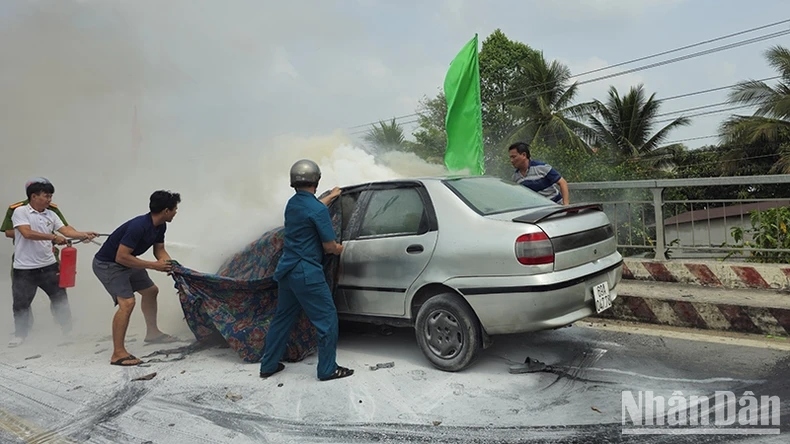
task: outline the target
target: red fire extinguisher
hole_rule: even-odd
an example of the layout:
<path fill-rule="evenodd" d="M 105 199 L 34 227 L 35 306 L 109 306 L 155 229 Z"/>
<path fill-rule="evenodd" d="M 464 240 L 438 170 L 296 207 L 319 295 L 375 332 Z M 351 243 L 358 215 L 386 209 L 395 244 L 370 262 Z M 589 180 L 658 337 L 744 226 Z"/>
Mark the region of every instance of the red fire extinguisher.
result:
<path fill-rule="evenodd" d="M 59 284 L 60 288 L 69 288 L 75 286 L 76 274 L 77 249 L 71 245 L 69 240 L 67 247 L 62 249 L 60 255 L 61 259 L 60 261 Z"/>

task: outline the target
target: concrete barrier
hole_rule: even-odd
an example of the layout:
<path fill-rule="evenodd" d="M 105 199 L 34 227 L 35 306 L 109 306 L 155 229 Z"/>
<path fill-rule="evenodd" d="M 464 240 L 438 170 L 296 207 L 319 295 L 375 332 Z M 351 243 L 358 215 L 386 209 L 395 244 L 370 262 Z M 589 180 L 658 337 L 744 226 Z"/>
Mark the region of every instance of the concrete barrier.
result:
<path fill-rule="evenodd" d="M 790 338 L 790 295 L 775 290 L 731 289 L 707 287 L 696 285 L 651 281 L 624 280 L 617 286 L 618 296 L 613 302 L 612 308 L 595 317 L 602 319 L 613 319 L 671 326 L 770 335 Z"/>
<path fill-rule="evenodd" d="M 790 264 L 762 264 L 713 261 L 691 261 L 677 260 L 661 261 L 627 258 L 624 263 L 623 280 L 617 289 L 619 296 L 613 303 L 613 308 L 595 317 L 601 319 L 614 319 L 672 326 L 790 337 Z"/>
<path fill-rule="evenodd" d="M 722 288 L 776 290 L 790 291 L 790 264 L 767 264 L 728 262 L 709 260 L 675 260 L 661 261 L 625 258 L 622 278 L 628 279 L 688 284 Z"/>

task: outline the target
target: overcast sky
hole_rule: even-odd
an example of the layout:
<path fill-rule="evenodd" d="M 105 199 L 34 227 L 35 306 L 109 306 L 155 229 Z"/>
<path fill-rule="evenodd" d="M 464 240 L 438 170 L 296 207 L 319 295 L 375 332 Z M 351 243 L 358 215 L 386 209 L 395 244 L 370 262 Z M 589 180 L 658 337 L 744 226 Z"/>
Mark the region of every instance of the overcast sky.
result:
<path fill-rule="evenodd" d="M 500 1 L 442 0 L 431 1 L 337 0 L 312 1 L 224 0 L 113 1 L 87 0 L 73 2 L 80 6 L 49 6 L 63 32 L 52 31 L 52 36 L 88 39 L 107 39 L 102 43 L 64 49 L 80 55 L 85 64 L 89 56 L 122 49 L 126 54 L 114 54 L 116 66 L 101 68 L 99 59 L 89 62 L 104 73 L 93 73 L 98 77 L 115 76 L 114 90 L 134 96 L 147 132 L 177 126 L 189 137 L 224 140 L 290 132 L 307 135 L 324 133 L 373 121 L 413 113 L 419 97 L 437 93 L 450 59 L 475 32 L 482 40 L 498 27 L 509 36 L 568 64 L 574 74 L 777 21 L 790 17 L 790 4 L 781 0 L 762 0 L 748 4 L 732 0 L 605 0 L 569 1 L 527 0 Z M 640 81 L 660 97 L 731 84 L 742 79 L 774 76 L 762 57 L 763 50 L 774 44 L 790 45 L 790 36 L 786 36 L 582 86 L 579 100 L 604 96 L 610 83 L 624 89 Z M 0 30 L 43 24 L 42 17 L 32 19 L 29 11 L 48 2 L 6 0 L 0 3 Z M 784 25 L 717 43 L 580 78 L 584 80 L 676 56 L 788 28 Z M 673 138 L 713 135 L 721 116 L 695 118 L 693 126 L 675 132 Z M 723 101 L 725 91 L 664 103 L 664 112 Z M 2 43 L 4 49 L 24 43 L 18 39 Z M 71 41 L 47 42 L 67 47 Z M 692 147 L 709 141 L 689 142 Z M 43 42 L 44 36 L 27 36 Z"/>
<path fill-rule="evenodd" d="M 299 144 L 271 141 L 276 136 L 318 137 L 361 124 L 413 113 L 420 97 L 438 93 L 450 60 L 476 32 L 482 41 L 498 27 L 509 37 L 543 51 L 547 59 L 560 59 L 577 73 L 790 18 L 788 0 L 576 0 L 420 0 L 166 0 L 1 0 L 0 5 L 0 135 L 4 155 L 0 173 L 0 198 L 9 203 L 18 199 L 28 176 L 49 175 L 59 186 L 58 201 L 85 209 L 93 192 L 101 198 L 134 199 L 137 210 L 108 205 L 113 222 L 144 208 L 152 187 L 177 187 L 195 195 L 198 185 L 216 191 L 225 178 L 233 178 L 237 192 L 266 194 L 270 188 L 288 195 L 283 176 L 298 153 L 291 151 Z M 640 81 L 660 98 L 775 75 L 762 55 L 773 44 L 790 45 L 787 36 L 582 86 L 579 99 L 602 98 L 611 83 L 624 91 Z M 673 132 L 671 139 L 714 135 L 723 115 L 696 118 L 692 126 Z M 664 103 L 663 112 L 722 102 L 727 95 L 724 91 Z M 580 78 L 585 79 L 788 28 L 787 24 L 721 42 Z M 255 185 L 243 185 L 243 175 L 261 175 Z M 267 171 L 266 166 L 276 169 L 276 181 Z M 715 139 L 688 142 L 693 147 Z M 225 176 L 217 175 L 222 163 Z"/>

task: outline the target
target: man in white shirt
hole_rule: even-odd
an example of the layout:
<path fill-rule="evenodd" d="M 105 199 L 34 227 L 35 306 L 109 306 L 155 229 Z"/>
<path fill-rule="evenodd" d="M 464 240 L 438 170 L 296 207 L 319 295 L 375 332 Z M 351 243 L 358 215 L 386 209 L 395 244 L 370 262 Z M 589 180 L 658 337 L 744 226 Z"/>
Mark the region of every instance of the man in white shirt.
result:
<path fill-rule="evenodd" d="M 66 237 L 83 240 L 91 240 L 99 235 L 94 232 L 80 232 L 70 226 L 65 226 L 58 215 L 48 208 L 55 190 L 52 183 L 39 181 L 28 184 L 26 191 L 29 203 L 14 210 L 12 217 L 13 226 L 15 231 L 12 288 L 15 333 L 9 344 L 10 348 L 21 345 L 29 333 L 33 320 L 30 307 L 39 287 L 49 296 L 51 303 L 51 312 L 65 334 L 71 330 L 71 314 L 66 291 L 59 286 L 59 266 L 53 252 L 52 244 L 63 245 L 67 243 Z"/>

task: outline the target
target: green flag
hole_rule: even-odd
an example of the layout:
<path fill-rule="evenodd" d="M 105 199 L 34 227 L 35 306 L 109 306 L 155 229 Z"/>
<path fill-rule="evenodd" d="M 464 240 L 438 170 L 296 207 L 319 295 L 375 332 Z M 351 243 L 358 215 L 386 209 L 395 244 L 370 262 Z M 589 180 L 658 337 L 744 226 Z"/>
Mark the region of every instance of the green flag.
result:
<path fill-rule="evenodd" d="M 478 51 L 478 37 L 476 33 L 474 38 L 467 42 L 450 64 L 444 82 L 444 91 L 447 104 L 447 112 L 445 120 L 447 139 L 447 143 L 444 161 L 447 168 L 452 172 L 466 169 L 472 175 L 484 175 L 482 113 Z"/>

